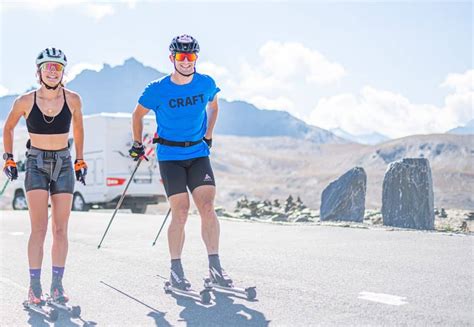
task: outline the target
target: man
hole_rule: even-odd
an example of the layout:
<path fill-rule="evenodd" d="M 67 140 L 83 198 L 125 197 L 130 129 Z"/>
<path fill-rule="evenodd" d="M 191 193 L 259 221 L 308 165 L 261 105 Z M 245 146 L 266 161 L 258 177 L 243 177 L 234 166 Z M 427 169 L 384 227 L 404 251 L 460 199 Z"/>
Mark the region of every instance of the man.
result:
<path fill-rule="evenodd" d="M 211 77 L 197 73 L 195 67 L 199 46 L 198 41 L 188 34 L 174 37 L 169 47 L 171 53 L 169 57 L 174 66 L 174 72 L 148 85 L 139 99 L 132 117 L 134 143 L 129 153 L 136 160 L 141 160 L 145 152 L 142 142 L 143 118 L 151 109 L 156 115 L 158 140 L 157 153 L 161 175 L 171 208 L 172 218 L 168 231 L 168 241 L 171 260 L 170 281 L 173 287 L 188 290 L 191 286 L 184 273 L 181 258 L 185 237 L 184 229 L 190 205 L 188 188 L 201 217 L 201 231 L 208 253 L 210 277 L 212 281 L 223 286 L 232 286 L 232 281 L 221 267 L 218 253 L 220 228 L 214 208 L 214 201 L 216 192 L 214 176 L 209 159 L 213 130 L 217 119 L 218 109 L 217 94 L 220 90 Z"/>

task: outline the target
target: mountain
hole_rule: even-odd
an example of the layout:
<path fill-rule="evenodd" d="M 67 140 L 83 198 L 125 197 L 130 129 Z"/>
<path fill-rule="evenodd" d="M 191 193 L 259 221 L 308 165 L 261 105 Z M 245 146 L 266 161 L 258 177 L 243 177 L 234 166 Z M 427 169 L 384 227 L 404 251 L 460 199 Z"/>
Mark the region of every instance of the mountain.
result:
<path fill-rule="evenodd" d="M 91 114 L 103 112 L 130 112 L 134 109 L 138 99 L 147 84 L 165 75 L 153 68 L 145 66 L 134 58 L 130 58 L 121 65 L 113 67 L 106 64 L 100 71 L 84 70 L 67 84 L 68 88 L 79 93 L 82 97 L 84 114 Z M 276 136 L 287 136 L 319 143 L 342 143 L 346 141 L 323 129 L 309 125 L 286 112 L 274 110 L 261 110 L 245 101 L 227 101 L 222 98 L 219 102 L 220 106 L 219 117 L 215 132 L 221 134 L 257 137 Z M 16 96 L 12 95 L 0 98 L 0 121 L 5 119 Z"/>
<path fill-rule="evenodd" d="M 347 132 L 339 128 L 335 128 L 328 130 L 331 132 L 337 136 L 338 136 L 351 142 L 362 144 L 366 144 L 373 145 L 377 144 L 382 143 L 390 139 L 390 138 L 386 136 L 379 133 L 375 132 L 368 134 L 362 134 L 354 135 Z"/>
<path fill-rule="evenodd" d="M 471 119 L 466 125 L 457 127 L 446 132 L 446 133 L 450 134 L 467 135 L 469 134 L 474 135 L 474 119 Z"/>
<path fill-rule="evenodd" d="M 285 137 L 260 138 L 258 142 L 248 137 L 224 136 L 216 137 L 213 144 L 212 159 L 218 187 L 217 204 L 232 208 L 238 198 L 244 195 L 254 199 L 285 199 L 290 194 L 301 197 L 304 203 L 315 209 L 319 208 L 322 192 L 328 184 L 355 166 L 363 167 L 367 174 L 366 208 L 381 208 L 383 178 L 389 163 L 404 158 L 425 158 L 429 160 L 433 179 L 435 207 L 453 208 L 474 210 L 474 136 L 439 134 L 431 135 L 416 135 L 389 141 L 379 145 L 365 145 L 353 143 L 339 144 L 321 144 Z"/>

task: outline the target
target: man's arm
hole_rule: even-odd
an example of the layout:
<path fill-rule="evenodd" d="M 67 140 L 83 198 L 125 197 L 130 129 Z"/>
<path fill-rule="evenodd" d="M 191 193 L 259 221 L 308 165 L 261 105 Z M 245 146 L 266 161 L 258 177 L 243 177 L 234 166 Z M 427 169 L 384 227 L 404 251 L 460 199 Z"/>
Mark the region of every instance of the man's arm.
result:
<path fill-rule="evenodd" d="M 83 117 L 82 110 L 82 102 L 80 96 L 76 93 L 71 92 L 69 102 L 72 108 L 73 128 L 73 135 L 76 153 L 76 159 L 84 159 L 83 153 L 84 141 Z"/>
<path fill-rule="evenodd" d="M 219 107 L 218 109 L 218 100 L 217 95 L 216 95 L 213 100 L 208 104 L 207 109 L 207 129 L 206 133 L 204 137 L 207 139 L 212 139 L 213 132 L 217 119 Z"/>
<path fill-rule="evenodd" d="M 133 140 L 141 143 L 142 141 L 143 129 L 143 118 L 150 110 L 144 107 L 140 104 L 137 104 L 137 105 L 133 112 L 132 117 L 132 128 Z"/>

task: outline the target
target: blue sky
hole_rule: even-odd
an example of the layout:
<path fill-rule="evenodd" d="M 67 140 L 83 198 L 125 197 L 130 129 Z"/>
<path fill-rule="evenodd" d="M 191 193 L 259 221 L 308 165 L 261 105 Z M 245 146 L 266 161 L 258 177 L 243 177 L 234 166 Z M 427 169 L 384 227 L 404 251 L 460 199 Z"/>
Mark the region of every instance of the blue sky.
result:
<path fill-rule="evenodd" d="M 175 34 L 188 33 L 198 38 L 202 48 L 197 70 L 211 74 L 222 88 L 222 98 L 247 100 L 262 108 L 286 110 L 309 123 L 325 128 L 340 127 L 353 134 L 376 132 L 395 137 L 418 133 L 443 132 L 473 119 L 472 105 L 473 91 L 472 3 L 384 2 L 296 2 L 177 2 L 105 1 L 87 2 L 76 0 L 58 2 L 38 0 L 29 2 L 1 4 L 0 94 L 21 92 L 35 84 L 34 58 L 41 49 L 50 46 L 60 47 L 67 53 L 70 63 L 68 75 L 72 76 L 85 67 L 99 69 L 104 62 L 115 66 L 132 56 L 145 64 L 168 73 L 172 67 L 167 58 L 169 41 Z"/>

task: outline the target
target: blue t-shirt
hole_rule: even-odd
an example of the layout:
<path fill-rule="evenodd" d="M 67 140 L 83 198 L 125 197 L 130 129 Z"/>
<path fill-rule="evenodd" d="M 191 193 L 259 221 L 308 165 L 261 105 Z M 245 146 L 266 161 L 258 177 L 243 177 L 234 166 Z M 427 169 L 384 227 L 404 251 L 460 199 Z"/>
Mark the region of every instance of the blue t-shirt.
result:
<path fill-rule="evenodd" d="M 155 112 L 157 124 L 157 134 L 164 139 L 171 141 L 195 141 L 202 140 L 207 130 L 207 116 L 206 109 L 208 102 L 213 101 L 215 96 L 220 90 L 216 85 L 213 79 L 206 75 L 195 73 L 191 82 L 183 85 L 179 85 L 172 82 L 170 75 L 164 77 L 148 84 L 138 101 L 142 106 Z M 200 157 L 209 156 L 210 152 L 206 143 L 203 141 L 196 145 L 188 147 L 179 147 L 163 145 L 158 144 L 156 153 L 159 161 L 180 160 L 185 160 Z"/>

